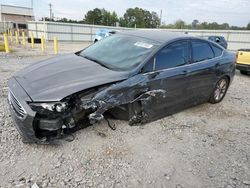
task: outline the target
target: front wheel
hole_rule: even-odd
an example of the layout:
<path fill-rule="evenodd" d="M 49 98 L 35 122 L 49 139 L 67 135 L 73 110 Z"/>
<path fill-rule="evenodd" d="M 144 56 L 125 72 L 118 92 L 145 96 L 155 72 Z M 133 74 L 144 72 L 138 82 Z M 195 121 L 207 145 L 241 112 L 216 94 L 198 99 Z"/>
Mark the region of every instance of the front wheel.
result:
<path fill-rule="evenodd" d="M 218 82 L 217 82 L 212 94 L 209 100 L 209 102 L 213 104 L 221 102 L 225 95 L 229 86 L 229 79 L 226 77 L 221 78 Z"/>

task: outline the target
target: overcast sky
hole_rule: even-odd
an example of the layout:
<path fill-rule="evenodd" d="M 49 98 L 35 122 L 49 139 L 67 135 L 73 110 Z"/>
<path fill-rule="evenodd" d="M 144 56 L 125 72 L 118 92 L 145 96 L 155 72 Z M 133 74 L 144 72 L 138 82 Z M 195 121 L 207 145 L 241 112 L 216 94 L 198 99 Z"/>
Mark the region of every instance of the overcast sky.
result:
<path fill-rule="evenodd" d="M 55 17 L 65 17 L 78 20 L 83 19 L 85 13 L 89 10 L 95 8 L 104 8 L 111 11 L 115 11 L 119 17 L 123 15 L 127 8 L 141 7 L 150 11 L 154 11 L 160 14 L 161 8 L 163 13 L 162 17 L 162 21 L 167 24 L 172 23 L 177 20 L 181 19 L 188 23 L 192 23 L 192 20 L 197 19 L 201 22 L 205 21 L 210 22 L 215 22 L 222 23 L 226 22 L 231 25 L 242 26 L 246 26 L 249 21 L 250 23 L 250 0 L 33 0 L 34 4 L 34 10 L 35 16 L 37 20 L 44 16 L 49 17 L 49 8 L 48 4 L 51 3 L 53 12 Z M 31 6 L 31 0 L 0 0 L 0 3 L 4 4 L 8 4 L 20 6 Z"/>

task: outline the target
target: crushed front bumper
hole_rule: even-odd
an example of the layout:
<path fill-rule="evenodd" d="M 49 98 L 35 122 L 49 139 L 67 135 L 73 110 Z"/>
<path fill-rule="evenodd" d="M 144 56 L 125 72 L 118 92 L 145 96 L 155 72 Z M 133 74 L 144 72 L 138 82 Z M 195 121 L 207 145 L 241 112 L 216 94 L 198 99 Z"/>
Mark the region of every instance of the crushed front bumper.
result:
<path fill-rule="evenodd" d="M 9 91 L 8 96 L 8 102 L 11 115 L 12 118 L 18 131 L 22 137 L 22 141 L 30 143 L 30 142 L 37 143 L 41 141 L 35 136 L 35 132 L 33 126 L 33 121 L 36 114 L 29 106 L 29 105 L 26 103 L 31 101 L 30 97 L 27 94 L 24 90 L 15 79 L 16 78 L 11 78 L 8 82 Z"/>

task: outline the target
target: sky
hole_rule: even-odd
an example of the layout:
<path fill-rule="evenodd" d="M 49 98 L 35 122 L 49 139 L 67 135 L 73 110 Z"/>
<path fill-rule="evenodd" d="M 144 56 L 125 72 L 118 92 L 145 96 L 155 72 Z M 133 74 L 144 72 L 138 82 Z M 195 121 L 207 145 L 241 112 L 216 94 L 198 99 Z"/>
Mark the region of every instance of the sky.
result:
<path fill-rule="evenodd" d="M 49 17 L 49 3 L 51 3 L 54 16 L 59 18 L 64 17 L 78 20 L 82 20 L 87 11 L 96 8 L 104 8 L 110 11 L 115 11 L 120 16 L 122 16 L 128 8 L 138 7 L 157 12 L 159 16 L 162 8 L 162 22 L 169 24 L 174 22 L 179 19 L 183 20 L 187 23 L 191 23 L 195 18 L 201 22 L 208 22 L 229 23 L 230 25 L 241 26 L 246 26 L 250 21 L 250 0 L 33 0 L 35 18 L 38 20 L 42 17 L 46 16 Z M 0 0 L 0 4 L 7 4 L 19 6 L 24 6 L 31 7 L 31 0 Z"/>

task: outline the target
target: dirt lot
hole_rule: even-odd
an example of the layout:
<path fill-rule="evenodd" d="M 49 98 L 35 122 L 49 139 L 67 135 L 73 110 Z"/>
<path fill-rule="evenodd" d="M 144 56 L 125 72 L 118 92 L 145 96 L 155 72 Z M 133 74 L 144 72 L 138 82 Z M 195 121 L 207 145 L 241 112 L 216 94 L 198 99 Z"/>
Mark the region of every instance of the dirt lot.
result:
<path fill-rule="evenodd" d="M 212 105 L 207 103 L 142 126 L 130 126 L 124 121 L 111 121 L 116 124 L 117 130 L 111 130 L 105 121 L 75 133 L 75 140 L 71 142 L 63 140 L 61 144 L 56 146 L 46 145 L 47 146 L 23 144 L 9 115 L 7 104 L 7 81 L 14 72 L 36 61 L 47 58 L 52 55 L 42 55 L 36 50 L 31 51 L 27 49 L 21 52 L 17 50 L 14 55 L 6 56 L 0 53 L 0 183 L 0 187 L 29 187 L 36 182 L 39 187 L 150 187 L 185 188 L 208 187 L 215 188 L 250 187 L 250 77 L 241 75 L 237 72 L 234 80 L 225 98 L 220 104 Z M 77 49 L 65 44 L 65 51 Z"/>

